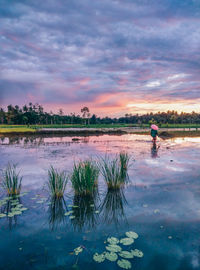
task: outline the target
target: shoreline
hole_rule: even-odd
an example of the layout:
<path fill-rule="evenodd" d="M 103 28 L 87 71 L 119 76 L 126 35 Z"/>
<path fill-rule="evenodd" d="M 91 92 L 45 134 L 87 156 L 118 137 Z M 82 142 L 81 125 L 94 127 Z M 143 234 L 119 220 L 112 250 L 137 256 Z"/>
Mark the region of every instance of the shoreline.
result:
<path fill-rule="evenodd" d="M 150 129 L 146 128 L 137 128 L 125 127 L 123 128 L 59 128 L 61 129 L 55 128 L 45 128 L 37 130 L 29 129 L 31 130 L 26 129 L 24 132 L 24 130 L 10 129 L 6 129 L 4 133 L 0 131 L 0 137 L 23 136 L 41 136 L 48 135 L 52 136 L 56 135 L 65 136 L 79 136 L 77 137 L 85 136 L 106 135 L 120 135 L 131 134 L 146 135 L 150 134 Z M 176 137 L 183 137 L 181 136 L 190 137 L 196 137 L 194 136 L 200 137 L 200 129 L 192 128 L 160 128 L 159 131 L 159 137 L 166 139 Z"/>

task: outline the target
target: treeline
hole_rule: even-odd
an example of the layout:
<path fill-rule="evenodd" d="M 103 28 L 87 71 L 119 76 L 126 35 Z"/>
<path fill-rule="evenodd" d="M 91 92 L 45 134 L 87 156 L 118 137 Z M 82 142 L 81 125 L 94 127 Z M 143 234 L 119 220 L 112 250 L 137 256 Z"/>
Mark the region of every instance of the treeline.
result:
<path fill-rule="evenodd" d="M 138 125 L 155 123 L 160 124 L 200 124 L 200 113 L 193 112 L 191 113 L 187 113 L 183 112 L 179 113 L 176 111 L 172 111 L 153 113 L 149 113 L 141 115 L 137 114 L 126 114 L 124 117 L 116 118 L 105 117 L 101 118 L 96 116 L 95 114 L 91 115 L 88 107 L 83 107 L 80 114 L 72 113 L 68 115 L 64 115 L 63 111 L 61 108 L 57 114 L 52 112 L 48 113 L 44 111 L 43 105 L 29 103 L 29 104 L 22 107 L 9 105 L 6 110 L 0 108 L 0 124 L 27 125 L 57 124 L 123 124 L 140 124 Z"/>

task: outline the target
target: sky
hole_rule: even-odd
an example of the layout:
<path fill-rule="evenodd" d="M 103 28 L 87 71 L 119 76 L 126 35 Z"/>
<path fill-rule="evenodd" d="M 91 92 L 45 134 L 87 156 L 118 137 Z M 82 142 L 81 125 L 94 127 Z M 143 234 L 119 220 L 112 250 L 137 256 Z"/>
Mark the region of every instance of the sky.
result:
<path fill-rule="evenodd" d="M 38 0 L 0 0 L 0 106 L 4 107 L 10 104 L 21 106 L 30 102 L 43 104 L 45 110 L 57 112 L 61 107 L 65 113 L 80 113 L 82 106 L 89 106 L 90 112 L 102 116 L 121 116 L 127 113 L 141 113 L 173 110 L 189 112 L 194 111 L 200 112 L 200 0 L 48 0 L 44 1 Z"/>

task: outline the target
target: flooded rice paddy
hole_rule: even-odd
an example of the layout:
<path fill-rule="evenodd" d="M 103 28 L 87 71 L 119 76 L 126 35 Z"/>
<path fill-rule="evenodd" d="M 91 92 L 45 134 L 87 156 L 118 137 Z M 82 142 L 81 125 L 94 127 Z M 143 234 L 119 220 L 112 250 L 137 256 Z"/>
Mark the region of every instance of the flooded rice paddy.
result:
<path fill-rule="evenodd" d="M 185 270 L 200 269 L 200 146 L 200 138 L 178 138 L 159 141 L 156 147 L 153 147 L 150 137 L 143 135 L 131 135 L 113 136 L 106 135 L 102 136 L 81 137 L 77 140 L 70 137 L 36 137 L 8 138 L 0 139 L 0 169 L 3 170 L 9 162 L 17 164 L 23 178 L 21 196 L 15 201 L 10 201 L 2 189 L 0 195 L 1 214 L 0 223 L 0 269 L 5 270 L 27 270 L 101 269 L 174 270 Z M 106 155 L 115 157 L 122 150 L 128 152 L 131 156 L 129 172 L 129 182 L 125 188 L 118 191 L 108 191 L 103 179 L 99 177 L 98 191 L 92 197 L 74 196 L 70 182 L 68 182 L 64 200 L 55 200 L 50 198 L 46 184 L 50 164 L 57 168 L 71 172 L 74 161 L 83 160 L 89 158 L 98 159 Z M 25 210 L 20 215 L 7 216 L 9 207 L 16 204 Z"/>

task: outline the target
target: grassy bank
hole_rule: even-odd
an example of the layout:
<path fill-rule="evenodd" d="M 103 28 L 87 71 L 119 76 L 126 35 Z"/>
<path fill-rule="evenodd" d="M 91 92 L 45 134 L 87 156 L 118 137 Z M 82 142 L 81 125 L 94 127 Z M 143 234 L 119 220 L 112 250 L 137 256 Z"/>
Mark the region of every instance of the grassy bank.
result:
<path fill-rule="evenodd" d="M 143 135 L 149 134 L 149 130 L 147 127 L 143 129 L 139 127 L 138 128 L 125 125 L 92 125 L 88 126 L 70 125 L 56 125 L 36 126 L 19 126 L 9 125 L 11 126 L 5 125 L 0 125 L 0 136 L 29 135 L 34 135 L 38 136 L 43 135 L 51 136 L 55 135 L 66 136 L 80 136 L 99 135 L 108 134 L 112 135 L 133 134 L 145 134 Z M 161 136 L 164 138 L 167 137 L 174 137 L 189 136 L 191 137 L 200 136 L 200 130 L 194 129 L 194 127 L 189 127 L 183 126 L 185 127 L 176 126 L 176 128 L 183 128 L 180 130 L 174 130 L 175 126 L 172 128 L 171 126 L 169 129 L 163 128 L 165 127 L 159 129 L 159 135 L 163 132 L 168 133 L 168 135 Z M 193 130 L 189 130 L 189 128 L 193 128 Z M 196 125 L 195 128 L 199 128 Z M 186 129 L 188 130 L 183 130 Z"/>
<path fill-rule="evenodd" d="M 17 127 L 9 128 L 11 127 L 1 128 L 0 126 L 0 134 L 5 135 L 3 134 L 8 134 L 12 133 L 14 134 L 19 133 L 23 134 L 28 133 L 35 133 L 36 131 L 36 129 L 24 127 Z"/>
<path fill-rule="evenodd" d="M 118 124 L 92 124 L 88 125 L 78 124 L 60 124 L 36 125 L 0 125 L 0 129 L 3 128 L 13 128 L 11 129 L 20 128 L 29 128 L 33 129 L 50 128 L 94 128 L 116 128 L 129 127 L 148 128 L 150 127 L 150 124 L 127 124 L 122 123 Z M 161 128 L 200 128 L 200 124 L 159 124 L 157 125 Z"/>
<path fill-rule="evenodd" d="M 94 124 L 90 125 L 72 124 L 54 124 L 50 125 L 0 125 L 0 129 L 7 128 L 29 128 L 33 129 L 50 128 L 56 128 L 54 129 L 61 128 L 113 128 L 130 127 L 136 127 L 139 125 L 135 124 Z"/>

